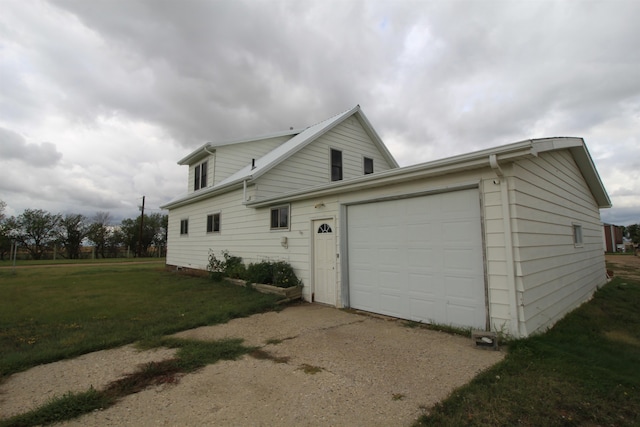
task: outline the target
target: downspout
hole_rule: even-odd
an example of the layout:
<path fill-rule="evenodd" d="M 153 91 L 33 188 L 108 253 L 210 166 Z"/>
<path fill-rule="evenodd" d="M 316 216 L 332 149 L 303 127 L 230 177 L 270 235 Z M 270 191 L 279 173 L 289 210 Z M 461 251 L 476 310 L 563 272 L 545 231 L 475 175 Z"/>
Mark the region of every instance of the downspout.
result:
<path fill-rule="evenodd" d="M 516 284 L 514 260 L 514 249 L 512 235 L 510 207 L 508 181 L 503 172 L 494 153 L 488 157 L 490 165 L 498 177 L 501 189 L 501 197 L 503 224 L 505 243 L 506 270 L 510 304 L 510 310 L 512 314 L 510 319 L 511 333 L 518 337 L 522 337 L 520 326 L 520 315 L 518 299 L 518 292 L 516 292 Z M 524 290 L 518 289 L 519 293 Z"/>
<path fill-rule="evenodd" d="M 243 201 L 246 202 L 247 202 L 247 179 L 243 180 Z"/>

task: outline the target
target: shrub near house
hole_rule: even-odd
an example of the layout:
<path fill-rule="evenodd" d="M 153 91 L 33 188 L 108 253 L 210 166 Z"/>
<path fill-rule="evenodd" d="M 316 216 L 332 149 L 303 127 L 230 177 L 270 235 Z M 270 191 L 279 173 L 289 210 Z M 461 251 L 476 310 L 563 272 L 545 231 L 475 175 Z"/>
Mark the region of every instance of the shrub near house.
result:
<path fill-rule="evenodd" d="M 303 285 L 301 280 L 297 277 L 293 269 L 289 263 L 282 261 L 274 261 L 264 260 L 258 263 L 252 263 L 246 268 L 241 257 L 233 256 L 226 251 L 222 251 L 222 259 L 218 259 L 213 251 L 209 251 L 209 260 L 207 268 L 212 279 L 218 281 L 225 277 L 244 280 L 248 283 L 264 284 L 271 285 L 282 288 L 289 288 Z"/>

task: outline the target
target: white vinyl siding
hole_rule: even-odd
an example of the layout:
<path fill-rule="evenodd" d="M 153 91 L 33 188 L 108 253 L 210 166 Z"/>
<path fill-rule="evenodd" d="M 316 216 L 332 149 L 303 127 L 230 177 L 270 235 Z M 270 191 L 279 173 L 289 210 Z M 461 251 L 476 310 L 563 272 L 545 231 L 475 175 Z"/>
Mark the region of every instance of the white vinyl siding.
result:
<path fill-rule="evenodd" d="M 602 249 L 602 234 L 599 210 L 569 151 L 542 153 L 538 158 L 519 162 L 514 167 L 514 241 L 516 261 L 516 273 L 524 289 L 521 302 L 526 322 L 527 333 L 538 331 L 554 323 L 568 311 L 590 298 L 596 287 L 603 284 L 605 267 Z M 574 244 L 574 233 L 573 224 L 581 225 L 583 243 L 579 245 Z"/>
<path fill-rule="evenodd" d="M 198 182 L 198 189 L 208 187 L 212 185 L 212 179 L 211 177 L 213 172 L 215 157 L 210 155 L 200 159 L 196 162 L 189 166 L 188 181 L 188 193 L 192 193 L 197 190 L 195 188 L 196 174 L 196 170 L 198 170 L 201 178 L 204 174 L 205 182 Z M 205 164 L 206 169 L 203 175 L 201 168 Z"/>
<path fill-rule="evenodd" d="M 216 147 L 216 166 L 214 182 L 219 183 L 247 165 L 251 164 L 252 159 L 258 159 L 282 144 L 292 137 L 286 136 L 234 144 Z"/>
<path fill-rule="evenodd" d="M 266 259 L 283 260 L 291 263 L 296 270 L 297 275 L 300 267 L 308 269 L 308 247 L 306 243 L 308 235 L 308 216 L 301 217 L 301 222 L 295 222 L 296 216 L 301 212 L 295 211 L 296 215 L 289 218 L 289 230 L 274 232 L 270 230 L 270 208 L 253 209 L 242 205 L 242 188 L 211 199 L 205 200 L 171 210 L 169 214 L 169 226 L 167 264 L 172 265 L 205 270 L 210 249 L 219 255 L 222 250 L 228 250 L 231 255 L 241 256 L 246 264 Z M 212 209 L 220 209 L 224 214 L 224 232 L 213 234 L 206 232 L 207 216 L 211 214 Z M 189 238 L 180 238 L 180 219 L 189 217 Z M 288 237 L 288 249 L 283 248 L 280 243 L 282 237 Z M 305 271 L 301 278 L 308 278 Z"/>
<path fill-rule="evenodd" d="M 290 202 L 291 212 L 289 230 L 274 232 L 270 229 L 271 207 L 283 205 L 290 201 L 282 200 L 275 205 L 258 208 L 243 205 L 243 188 L 225 194 L 170 210 L 167 264 L 205 270 L 210 249 L 219 254 L 223 249 L 249 263 L 267 259 L 288 261 L 304 284 L 303 297 L 309 301 L 313 290 L 312 253 L 313 220 L 333 218 L 336 238 L 336 305 L 348 304 L 348 270 L 348 254 L 342 253 L 347 243 L 342 215 L 349 204 L 410 195 L 416 196 L 470 186 L 479 188 L 490 323 L 492 330 L 518 336 L 526 336 L 549 327 L 570 310 L 589 298 L 598 285 L 605 284 L 605 270 L 599 209 L 568 149 L 517 160 L 515 163 L 500 161 L 504 177 L 498 178 L 490 167 L 430 176 L 399 183 Z M 390 167 L 372 144 L 350 142 L 342 145 L 336 142 L 342 132 L 352 132 L 358 121 L 354 119 L 327 133 L 258 179 L 256 185 L 249 185 L 246 194 L 254 201 L 306 186 L 311 187 L 330 183 L 328 149 L 338 147 L 343 151 L 344 178 L 362 176 L 363 156 L 374 158 L 376 169 L 370 180 L 374 183 L 377 172 Z M 213 235 L 206 233 L 206 217 L 217 210 L 225 213 L 224 233 Z M 573 227 L 576 223 L 582 227 L 583 244 L 577 247 L 573 240 Z M 180 237 L 180 219 L 189 218 L 189 235 Z M 287 237 L 287 249 L 281 245 L 281 237 Z M 511 235 L 504 234 L 507 228 L 511 229 Z M 521 321 L 516 327 L 513 319 Z"/>
<path fill-rule="evenodd" d="M 356 118 L 351 117 L 309 145 L 293 155 L 285 162 L 278 165 L 261 177 L 256 193 L 258 200 L 306 187 L 311 187 L 331 182 L 330 152 L 332 148 L 342 150 L 343 174 L 343 180 L 363 176 L 363 156 L 373 158 L 377 173 L 392 168 L 377 148 Z"/>

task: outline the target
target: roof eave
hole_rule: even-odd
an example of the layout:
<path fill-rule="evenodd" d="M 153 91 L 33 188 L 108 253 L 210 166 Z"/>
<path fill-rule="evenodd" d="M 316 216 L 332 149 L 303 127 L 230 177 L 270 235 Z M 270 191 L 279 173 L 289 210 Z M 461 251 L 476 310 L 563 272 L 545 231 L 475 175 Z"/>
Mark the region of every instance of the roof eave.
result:
<path fill-rule="evenodd" d="M 251 202 L 247 202 L 247 206 L 256 207 L 268 206 L 285 201 L 294 201 L 326 196 L 347 191 L 354 191 L 382 185 L 386 185 L 447 174 L 465 170 L 476 169 L 490 166 L 489 157 L 494 154 L 499 162 L 513 162 L 521 159 L 535 157 L 541 152 L 568 149 L 574 157 L 597 203 L 600 208 L 611 207 L 611 203 L 584 143 L 581 138 L 566 138 L 548 138 L 536 140 L 526 140 L 502 146 L 420 164 L 385 171 L 345 181 L 323 185 L 312 189 L 300 190 L 268 199 Z"/>
<path fill-rule="evenodd" d="M 195 202 L 199 201 L 222 194 L 243 186 L 244 181 L 248 181 L 251 177 L 250 176 L 245 178 L 236 180 L 217 187 L 210 187 L 204 190 L 191 193 L 184 197 L 160 206 L 160 209 L 166 209 L 170 210 Z"/>
<path fill-rule="evenodd" d="M 216 148 L 228 145 L 259 141 L 261 140 L 300 134 L 305 129 L 288 129 L 290 130 L 276 132 L 269 134 L 254 137 L 237 139 L 219 142 L 207 142 L 202 145 L 182 159 L 178 161 L 178 165 L 184 165 L 191 164 L 194 160 L 207 154 L 209 150 L 215 152 Z"/>

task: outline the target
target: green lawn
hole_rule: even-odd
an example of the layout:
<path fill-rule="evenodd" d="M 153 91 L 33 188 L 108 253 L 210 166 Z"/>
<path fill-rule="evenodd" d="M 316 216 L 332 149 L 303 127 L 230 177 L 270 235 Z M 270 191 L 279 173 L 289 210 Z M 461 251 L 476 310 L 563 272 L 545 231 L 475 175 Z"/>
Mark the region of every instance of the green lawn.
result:
<path fill-rule="evenodd" d="M 416 426 L 458 426 L 462 425 L 485 426 L 635 426 L 640 425 L 640 283 L 618 277 L 596 293 L 593 300 L 571 313 L 545 334 L 512 342 L 507 347 L 508 354 L 504 361 L 475 378 L 470 384 L 457 390 L 446 400 L 434 408 L 429 415 L 420 419 Z"/>
<path fill-rule="evenodd" d="M 213 282 L 206 278 L 196 278 L 165 271 L 162 264 L 118 265 L 107 263 L 99 266 L 62 266 L 27 269 L 0 269 L 0 380 L 10 374 L 40 364 L 72 357 L 89 352 L 144 340 L 153 341 L 163 335 L 203 325 L 225 322 L 232 318 L 244 316 L 274 308 L 276 298 L 237 286 Z"/>

